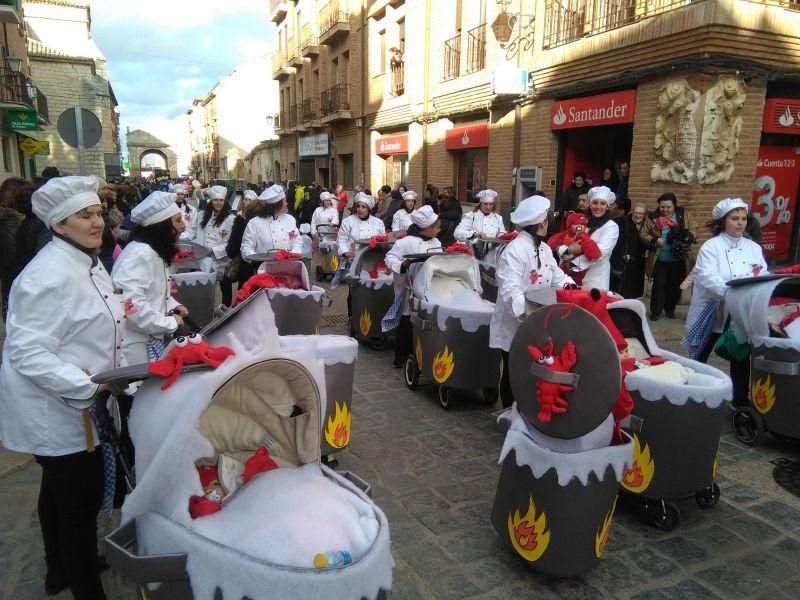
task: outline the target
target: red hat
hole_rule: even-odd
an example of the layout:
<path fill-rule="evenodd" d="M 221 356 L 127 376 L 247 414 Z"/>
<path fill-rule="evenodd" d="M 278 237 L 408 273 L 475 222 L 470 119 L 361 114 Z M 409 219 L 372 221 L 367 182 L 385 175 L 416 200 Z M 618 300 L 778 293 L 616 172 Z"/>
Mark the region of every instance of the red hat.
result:
<path fill-rule="evenodd" d="M 218 470 L 216 466 L 208 465 L 196 465 L 200 479 L 201 487 L 205 490 L 208 485 L 215 481 L 219 481 Z"/>
<path fill-rule="evenodd" d="M 567 217 L 566 222 L 566 227 L 569 228 L 573 225 L 582 225 L 585 229 L 588 223 L 587 218 L 585 214 L 581 212 L 573 212 Z"/>
<path fill-rule="evenodd" d="M 599 320 L 604 325 L 611 335 L 619 351 L 621 351 L 627 348 L 628 344 L 624 337 L 612 320 L 607 309 L 607 305 L 620 299 L 611 295 L 607 292 L 603 292 L 597 289 L 586 290 L 580 289 L 572 289 L 568 290 L 556 290 L 556 301 L 576 305 L 588 311 Z"/>

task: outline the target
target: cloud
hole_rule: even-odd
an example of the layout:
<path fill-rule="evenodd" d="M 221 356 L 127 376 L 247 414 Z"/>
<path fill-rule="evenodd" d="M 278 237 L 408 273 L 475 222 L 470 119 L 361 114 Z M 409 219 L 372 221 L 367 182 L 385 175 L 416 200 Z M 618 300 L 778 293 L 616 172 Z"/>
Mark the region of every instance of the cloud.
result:
<path fill-rule="evenodd" d="M 268 17 L 269 2 L 264 0 L 139 0 L 134 3 L 117 0 L 93 0 L 91 4 L 92 16 L 92 35 L 108 61 L 109 78 L 119 102 L 123 148 L 125 129 L 143 129 L 170 143 L 178 143 L 180 135 L 184 134 L 174 122 L 174 117 L 186 113 L 193 99 L 208 92 L 218 80 L 239 64 L 268 53 L 274 45 L 275 29 Z"/>

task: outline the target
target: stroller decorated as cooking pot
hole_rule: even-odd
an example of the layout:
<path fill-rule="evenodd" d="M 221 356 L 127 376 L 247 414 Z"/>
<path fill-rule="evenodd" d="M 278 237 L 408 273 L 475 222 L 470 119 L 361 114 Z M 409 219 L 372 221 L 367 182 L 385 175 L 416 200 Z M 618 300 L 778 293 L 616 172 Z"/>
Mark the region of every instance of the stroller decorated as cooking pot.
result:
<path fill-rule="evenodd" d="M 470 255 L 460 252 L 418 255 L 411 260 L 423 261 L 409 268 L 411 284 L 411 321 L 414 352 L 407 357 L 404 369 L 405 384 L 412 390 L 418 386 L 421 375 L 432 379 L 437 385 L 438 398 L 443 408 L 450 409 L 453 390 L 480 389 L 487 404 L 494 404 L 499 396 L 498 388 L 501 371 L 501 352 L 489 346 L 489 325 L 495 305 L 481 298 L 481 285 L 477 261 Z"/>
<path fill-rule="evenodd" d="M 216 282 L 218 275 L 214 270 L 210 250 L 196 243 L 184 241 L 179 241 L 177 245 L 178 250 L 170 267 L 170 278 L 175 283 L 174 296 L 177 301 L 188 309 L 193 324 L 202 328 L 214 318 Z"/>
<path fill-rule="evenodd" d="M 476 258 L 478 259 L 482 288 L 482 297 L 491 302 L 496 302 L 498 290 L 498 286 L 496 278 L 496 270 L 499 263 L 500 256 L 508 244 L 513 238 L 513 234 L 506 234 L 503 239 L 498 238 L 486 239 L 479 239 L 473 243 Z"/>
<path fill-rule="evenodd" d="M 369 498 L 369 486 L 352 474 L 335 472 L 320 464 L 320 445 L 326 401 L 326 370 L 312 336 L 301 344 L 280 342 L 265 292 L 257 292 L 207 330 L 207 337 L 178 338 L 168 354 L 177 360 L 190 355 L 205 356 L 204 363 L 183 368 L 178 362 L 170 380 L 149 377 L 139 389 L 129 423 L 136 450 L 136 487 L 127 498 L 122 511 L 123 525 L 106 538 L 106 557 L 113 570 L 139 584 L 142 598 L 178 600 L 193 598 L 251 599 L 328 597 L 361 599 L 385 597 L 391 587 L 393 561 L 390 554 L 388 523 L 384 514 Z M 152 364 L 123 369 L 119 379 L 131 379 L 161 368 Z"/>
<path fill-rule="evenodd" d="M 315 273 L 315 277 L 318 282 L 321 282 L 328 278 L 332 278 L 336 273 L 339 267 L 338 247 L 337 236 L 339 227 L 335 225 L 318 225 L 316 233 L 316 244 L 318 248 L 320 264 L 316 266 Z"/>
<path fill-rule="evenodd" d="M 726 304 L 732 315 L 732 327 L 739 343 L 749 342 L 751 367 L 750 384 L 750 407 L 737 407 L 732 416 L 733 432 L 740 441 L 749 445 L 756 445 L 763 441 L 766 431 L 781 441 L 797 441 L 800 437 L 800 276 L 778 274 L 730 281 L 731 288 L 726 295 Z"/>
<path fill-rule="evenodd" d="M 380 241 L 376 240 L 359 242 L 345 279 L 349 287 L 349 303 L 350 335 L 357 340 L 368 344 L 375 350 L 382 350 L 394 335 L 394 330 L 383 332 L 381 326 L 381 320 L 394 302 L 393 274 L 386 265 L 385 258 L 393 243 L 388 236 L 386 240 Z"/>

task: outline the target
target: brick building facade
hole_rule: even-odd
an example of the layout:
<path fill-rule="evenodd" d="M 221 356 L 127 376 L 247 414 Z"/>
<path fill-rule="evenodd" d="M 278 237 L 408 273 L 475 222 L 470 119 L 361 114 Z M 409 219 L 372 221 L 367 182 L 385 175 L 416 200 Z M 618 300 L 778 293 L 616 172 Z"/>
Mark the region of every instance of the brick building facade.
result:
<path fill-rule="evenodd" d="M 453 187 L 462 202 L 468 202 L 482 186 L 498 190 L 506 212 L 536 186 L 559 203 L 577 170 L 585 171 L 597 185 L 606 166 L 617 172 L 622 161 L 630 161 L 629 198 L 653 208 L 660 192 L 673 191 L 700 223 L 708 220 L 713 203 L 730 195 L 752 200 L 754 180 L 765 146 L 800 147 L 800 105 L 792 112 L 769 132 L 764 130 L 765 105 L 784 107 L 800 94 L 794 82 L 800 57 L 796 49 L 800 16 L 791 2 L 734 0 L 617 2 L 608 0 L 511 2 L 394 0 L 271 1 L 271 17 L 278 27 L 279 50 L 273 62 L 273 76 L 280 82 L 281 102 L 280 126 L 282 179 L 320 180 L 324 183 L 364 184 L 374 190 L 383 183 L 404 184 L 420 192 L 426 183 Z M 767 230 L 791 244 L 780 260 L 796 255 L 798 234 L 793 215 L 800 161 L 779 205 L 769 199 L 756 203 Z M 347 48 L 349 111 L 331 118 L 302 118 L 303 106 L 331 115 L 324 92 L 344 79 L 333 58 L 340 55 Z M 521 94 L 494 94 L 493 85 L 504 85 L 521 76 L 518 68 L 528 70 L 530 86 Z M 300 171 L 302 137 L 318 138 L 312 171 Z M 528 166 L 524 173 L 539 175 L 534 183 L 516 186 L 515 173 Z M 313 52 L 303 40 L 315 32 L 320 37 Z M 777 229 L 767 213 L 782 216 L 784 223 Z M 587 107 L 574 123 L 568 111 Z M 603 111 L 609 106 L 618 112 L 609 119 Z M 322 19 L 334 10 L 340 20 Z"/>

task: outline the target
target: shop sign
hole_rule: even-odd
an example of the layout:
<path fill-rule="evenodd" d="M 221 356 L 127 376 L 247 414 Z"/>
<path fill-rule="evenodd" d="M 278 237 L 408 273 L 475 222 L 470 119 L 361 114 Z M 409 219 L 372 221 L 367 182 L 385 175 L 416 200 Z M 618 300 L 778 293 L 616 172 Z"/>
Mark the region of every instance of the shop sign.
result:
<path fill-rule="evenodd" d="M 42 154 L 49 155 L 50 153 L 49 141 L 41 141 L 30 138 L 25 138 L 19 142 L 19 148 L 25 153 L 29 155 Z"/>
<path fill-rule="evenodd" d="M 322 134 L 311 135 L 298 138 L 298 153 L 300 157 L 309 156 L 329 155 L 329 141 L 327 133 L 320 133 Z"/>
<path fill-rule="evenodd" d="M 375 141 L 375 154 L 381 156 L 396 154 L 403 154 L 408 152 L 408 134 L 400 134 L 398 135 L 383 136 Z"/>
<path fill-rule="evenodd" d="M 556 130 L 594 126 L 620 124 L 633 122 L 634 118 L 636 101 L 636 90 L 626 90 L 626 91 L 610 93 L 555 102 L 551 107 L 551 129 Z"/>
<path fill-rule="evenodd" d="M 445 149 L 455 151 L 473 148 L 481 148 L 489 146 L 489 124 L 480 124 L 471 126 L 457 127 L 447 131 L 445 135 Z"/>
<path fill-rule="evenodd" d="M 761 146 L 753 186 L 754 191 L 752 206 L 752 214 L 757 217 L 762 229 L 762 245 L 766 257 L 780 261 L 788 259 L 791 245 L 792 224 L 796 203 L 796 195 L 800 181 L 800 148 L 785 146 Z"/>
<path fill-rule="evenodd" d="M 762 128 L 763 132 L 772 133 L 795 134 L 800 133 L 800 99 L 771 98 L 766 100 L 763 118 Z"/>
<path fill-rule="evenodd" d="M 28 109 L 7 109 L 8 124 L 10 129 L 14 131 L 39 131 L 38 122 L 37 111 Z"/>

